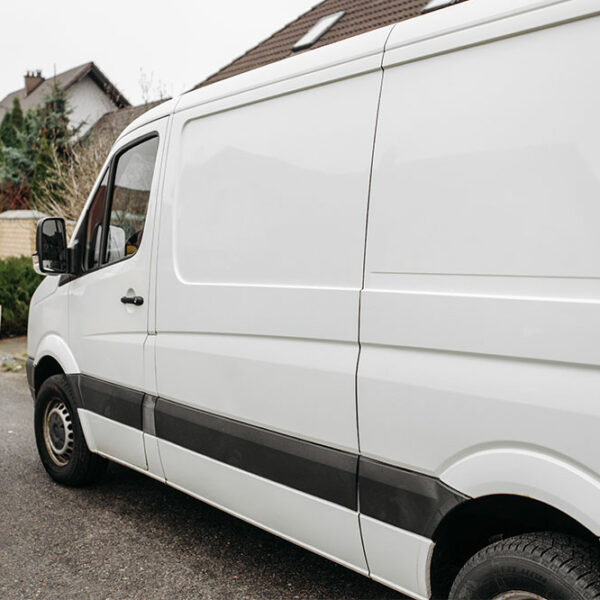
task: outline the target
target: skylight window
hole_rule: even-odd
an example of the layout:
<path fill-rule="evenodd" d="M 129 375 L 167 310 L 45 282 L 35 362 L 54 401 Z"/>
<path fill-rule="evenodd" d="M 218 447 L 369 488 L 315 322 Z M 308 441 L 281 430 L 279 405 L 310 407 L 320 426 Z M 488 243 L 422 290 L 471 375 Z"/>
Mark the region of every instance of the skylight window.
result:
<path fill-rule="evenodd" d="M 465 0 L 430 0 L 426 6 L 422 10 L 422 14 L 423 14 L 447 7 L 454 4 L 464 1 Z"/>
<path fill-rule="evenodd" d="M 315 43 L 340 20 L 345 13 L 345 11 L 340 11 L 322 18 L 293 46 L 293 50 L 295 51 L 310 47 Z"/>

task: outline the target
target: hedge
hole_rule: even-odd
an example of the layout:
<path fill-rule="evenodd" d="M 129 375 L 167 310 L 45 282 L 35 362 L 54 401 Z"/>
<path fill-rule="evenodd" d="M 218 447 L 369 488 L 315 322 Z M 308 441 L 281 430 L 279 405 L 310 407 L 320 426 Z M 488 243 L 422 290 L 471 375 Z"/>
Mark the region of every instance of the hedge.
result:
<path fill-rule="evenodd" d="M 26 334 L 28 314 L 30 300 L 33 293 L 43 278 L 33 270 L 31 257 L 13 257 L 0 260 L 0 304 L 2 308 L 0 327 L 0 337 L 8 337 Z"/>

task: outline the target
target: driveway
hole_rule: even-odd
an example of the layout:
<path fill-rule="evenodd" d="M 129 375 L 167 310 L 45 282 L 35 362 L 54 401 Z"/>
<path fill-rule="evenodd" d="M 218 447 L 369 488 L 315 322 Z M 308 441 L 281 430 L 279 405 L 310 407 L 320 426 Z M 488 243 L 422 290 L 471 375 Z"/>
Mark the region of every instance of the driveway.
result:
<path fill-rule="evenodd" d="M 39 598 L 50 599 L 120 600 L 139 599 L 306 599 L 387 599 L 404 597 L 363 577 L 258 529 L 142 475 L 112 464 L 107 476 L 100 484 L 83 489 L 72 489 L 53 484 L 38 460 L 32 429 L 33 407 L 23 371 L 0 373 L 0 598 L 10 600 Z"/>

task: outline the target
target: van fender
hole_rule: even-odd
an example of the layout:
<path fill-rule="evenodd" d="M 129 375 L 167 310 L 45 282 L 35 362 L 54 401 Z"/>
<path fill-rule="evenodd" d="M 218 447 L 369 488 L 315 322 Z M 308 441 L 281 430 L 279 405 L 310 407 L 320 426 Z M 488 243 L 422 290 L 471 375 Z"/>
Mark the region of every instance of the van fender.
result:
<path fill-rule="evenodd" d="M 40 341 L 36 350 L 34 361 L 34 366 L 37 366 L 41 359 L 47 356 L 54 358 L 62 368 L 65 374 L 76 374 L 80 372 L 77 362 L 69 347 L 63 338 L 56 334 L 50 333 L 43 337 Z"/>
<path fill-rule="evenodd" d="M 56 334 L 51 333 L 44 336 L 38 345 L 33 362 L 34 368 L 38 365 L 41 360 L 46 357 L 51 357 L 57 361 L 66 375 L 76 375 L 80 373 L 79 367 L 75 358 L 69 347 L 63 338 Z M 93 430 L 85 411 L 78 410 L 79 417 L 85 441 L 88 447 L 92 452 L 96 452 L 96 442 L 93 434 Z M 76 406 L 79 410 L 82 406 L 80 390 L 76 382 L 71 381 L 75 397 Z"/>
<path fill-rule="evenodd" d="M 516 448 L 495 448 L 478 452 L 462 458 L 444 470 L 440 477 L 443 482 L 466 495 L 475 498 L 491 495 L 506 494 L 525 496 L 545 503 L 560 510 L 579 522 L 594 534 L 600 536 L 600 480 L 582 467 L 569 462 L 562 457 L 552 456 L 541 451 Z"/>

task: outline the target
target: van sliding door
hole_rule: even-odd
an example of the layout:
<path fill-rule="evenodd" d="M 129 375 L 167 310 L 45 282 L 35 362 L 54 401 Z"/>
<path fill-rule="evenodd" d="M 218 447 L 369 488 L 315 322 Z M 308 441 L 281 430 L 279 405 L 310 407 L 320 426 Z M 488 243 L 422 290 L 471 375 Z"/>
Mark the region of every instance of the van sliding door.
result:
<path fill-rule="evenodd" d="M 159 399 L 156 406 L 156 432 L 167 479 L 205 499 L 266 528 L 365 573 L 366 569 L 358 524 L 356 478 L 358 448 L 355 397 L 355 379 L 358 354 L 358 320 L 371 156 L 381 78 L 381 54 L 375 54 L 273 85 L 257 85 L 256 90 L 207 104 L 212 88 L 190 95 L 174 116 L 161 225 L 158 266 L 156 364 Z M 381 49 L 388 30 L 371 33 L 366 39 Z"/>

